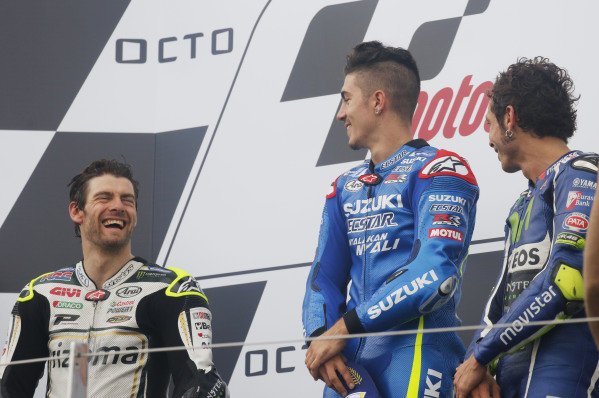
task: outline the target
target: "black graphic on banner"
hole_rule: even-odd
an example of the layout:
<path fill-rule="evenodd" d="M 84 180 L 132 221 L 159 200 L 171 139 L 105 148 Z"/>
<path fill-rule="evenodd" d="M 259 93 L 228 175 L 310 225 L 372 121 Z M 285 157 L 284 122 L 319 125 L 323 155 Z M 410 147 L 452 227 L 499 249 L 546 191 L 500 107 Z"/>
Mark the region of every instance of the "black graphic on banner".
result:
<path fill-rule="evenodd" d="M 140 194 L 138 208 L 138 223 L 132 239 L 132 249 L 135 254 L 153 261 L 160 248 L 207 128 L 207 126 L 157 134 L 93 133 L 56 133 L 0 229 L 0 250 L 4 262 L 12 270 L 0 279 L 0 292 L 16 292 L 28 281 L 46 272 L 73 264 L 82 256 L 80 240 L 74 237 L 73 225 L 67 211 L 69 201 L 67 182 L 92 160 L 104 157 L 125 160 L 133 166 L 134 177 L 140 182 Z"/>
<path fill-rule="evenodd" d="M 281 100 L 282 102 L 338 93 L 343 83 L 343 71 L 346 56 L 356 44 L 362 41 L 373 15 L 378 2 L 374 0 L 365 0 L 356 2 L 329 6 L 322 9 L 312 20 L 304 38 Z M 458 17 L 424 23 L 414 33 L 408 48 L 416 60 L 422 81 L 429 80 L 437 76 L 443 69 L 463 17 L 483 13 L 488 7 L 490 0 L 469 0 L 463 15 Z M 329 131 L 316 165 L 321 166 L 362 160 L 368 152 L 364 149 L 356 151 L 348 147 L 346 130 L 342 123 L 333 118 Z M 342 104 L 339 101 L 335 116 Z M 336 44 L 331 46 L 331 39 Z M 351 19 L 352 24 L 346 24 Z"/>
<path fill-rule="evenodd" d="M 245 341 L 266 285 L 265 281 L 244 284 L 205 289 L 213 316 L 213 343 L 224 343 Z M 219 348 L 213 350 L 214 363 L 225 382 L 229 382 L 242 349 L 240 345 L 239 347 Z"/>
<path fill-rule="evenodd" d="M 21 0 L 17 1 L 4 1 L 0 13 L 0 25 L 2 29 L 0 36 L 0 46 L 3 50 L 2 62 L 0 62 L 0 129 L 19 130 L 56 130 L 106 44 L 128 5 L 130 0 L 98 0 L 80 1 L 76 0 L 42 1 Z"/>

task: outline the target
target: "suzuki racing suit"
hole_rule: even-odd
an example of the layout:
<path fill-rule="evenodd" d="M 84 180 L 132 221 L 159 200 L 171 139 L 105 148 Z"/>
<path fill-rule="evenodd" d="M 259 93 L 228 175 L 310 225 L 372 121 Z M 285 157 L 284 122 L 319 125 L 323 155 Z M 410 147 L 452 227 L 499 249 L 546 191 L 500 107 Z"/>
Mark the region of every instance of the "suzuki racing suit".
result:
<path fill-rule="evenodd" d="M 598 376 L 598 354 L 586 323 L 565 324 L 558 326 L 525 326 L 528 322 L 585 316 L 583 308 L 582 253 L 597 181 L 597 155 L 575 151 L 566 154 L 539 176 L 535 185 L 531 182 L 510 210 L 505 229 L 505 249 L 502 271 L 485 308 L 481 322 L 488 327 L 476 334 L 468 349 L 467 358 L 473 353 L 478 363 L 494 365 L 495 358 L 501 357 L 497 364 L 497 380 L 501 388 L 501 397 L 599 397 L 599 391 L 595 387 Z M 495 324 L 511 324 L 502 328 L 490 329 Z"/>
<path fill-rule="evenodd" d="M 57 357 L 69 354 L 70 342 L 87 342 L 90 352 L 102 354 L 88 358 L 88 397 L 165 397 L 171 374 L 174 384 L 174 397 L 225 397 L 228 389 L 215 370 L 210 349 L 194 348 L 211 342 L 211 315 L 207 299 L 193 277 L 181 270 L 148 265 L 142 258 L 134 258 L 127 263 L 99 289 L 85 272 L 82 261 L 73 267 L 42 275 L 29 283 L 21 293 L 12 312 L 8 338 L 0 363 L 42 357 Z M 1 398 L 32 397 L 44 369 L 44 362 L 34 364 L 0 367 L 0 394 Z M 66 397 L 69 362 L 65 359 L 48 360 L 47 397 Z M 188 350 L 146 354 L 134 351 L 140 349 L 186 345 Z"/>
<path fill-rule="evenodd" d="M 309 274 L 303 306 L 303 322 L 306 336 L 317 336 L 329 328 L 342 316 L 350 333 L 449 327 L 461 324 L 455 312 L 459 300 L 462 275 L 474 224 L 478 187 L 468 164 L 454 153 L 429 147 L 425 140 L 417 139 L 406 144 L 388 159 L 376 165 L 367 161 L 337 178 L 325 203 L 316 256 Z M 423 334 L 349 339 L 342 354 L 348 359 L 361 364 L 368 370 L 383 397 L 445 397 L 453 394 L 452 377 L 465 349 L 457 335 L 452 333 Z M 325 387 L 325 396 L 339 396 Z M 349 300 L 346 304 L 348 284 L 350 280 Z"/>

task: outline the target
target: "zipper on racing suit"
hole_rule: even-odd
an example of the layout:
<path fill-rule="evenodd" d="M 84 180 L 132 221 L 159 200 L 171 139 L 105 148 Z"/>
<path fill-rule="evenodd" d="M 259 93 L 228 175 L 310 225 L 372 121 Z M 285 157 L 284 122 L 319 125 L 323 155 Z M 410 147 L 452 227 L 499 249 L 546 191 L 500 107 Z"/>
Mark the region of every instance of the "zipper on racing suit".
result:
<path fill-rule="evenodd" d="M 364 232 L 364 244 L 363 242 L 364 247 L 363 254 L 364 258 L 363 265 L 363 299 L 364 303 L 369 296 L 369 292 L 367 292 L 367 286 L 366 279 L 367 275 L 366 271 L 367 267 L 367 249 L 368 225 L 367 223 Z M 363 344 L 364 338 L 360 338 L 359 341 L 358 346 L 356 350 L 355 359 L 357 360 L 360 356 Z M 367 192 L 367 200 L 372 199 L 373 195 L 373 186 L 369 184 Z M 372 204 L 370 207 L 372 208 Z"/>

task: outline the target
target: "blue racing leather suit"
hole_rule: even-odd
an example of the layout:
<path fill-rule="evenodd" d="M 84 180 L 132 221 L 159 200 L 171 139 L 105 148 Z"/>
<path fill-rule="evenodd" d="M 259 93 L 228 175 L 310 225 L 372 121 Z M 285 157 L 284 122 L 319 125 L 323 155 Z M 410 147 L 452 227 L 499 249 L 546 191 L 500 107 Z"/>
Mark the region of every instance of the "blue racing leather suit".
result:
<path fill-rule="evenodd" d="M 424 140 L 418 139 L 409 142 L 386 160 L 376 165 L 368 160 L 338 177 L 326 199 L 316 255 L 308 278 L 303 307 L 303 322 L 306 336 L 316 336 L 324 332 L 342 316 L 350 333 L 401 330 L 420 330 L 424 328 L 456 326 L 460 324 L 455 311 L 459 300 L 462 275 L 474 224 L 478 187 L 468 164 L 456 154 L 431 147 Z M 429 334 L 416 333 L 408 335 L 349 339 L 343 353 L 347 359 L 361 364 L 366 368 L 384 397 L 443 397 L 452 395 L 452 376 L 464 353 L 464 346 L 455 333 Z M 325 396 L 339 396 L 325 387 Z M 345 300 L 349 288 L 349 301 Z"/>
<path fill-rule="evenodd" d="M 476 334 L 468 349 L 467 358 L 473 353 L 479 363 L 497 365 L 497 380 L 501 388 L 502 397 L 599 397 L 599 391 L 595 386 L 598 376 L 598 354 L 586 322 L 555 326 L 525 326 L 528 322 L 586 316 L 583 309 L 582 254 L 597 181 L 597 155 L 573 151 L 563 156 L 538 177 L 536 184 L 531 183 L 510 210 L 505 229 L 505 247 L 502 271 L 487 303 L 482 319 L 486 328 Z M 511 324 L 508 327 L 490 329 L 492 324 Z"/>

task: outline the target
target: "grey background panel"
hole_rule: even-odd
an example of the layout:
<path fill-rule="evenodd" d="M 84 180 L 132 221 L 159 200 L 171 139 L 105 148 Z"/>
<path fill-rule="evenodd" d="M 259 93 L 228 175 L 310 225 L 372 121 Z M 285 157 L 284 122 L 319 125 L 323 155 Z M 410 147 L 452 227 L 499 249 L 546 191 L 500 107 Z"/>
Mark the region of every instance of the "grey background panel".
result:
<path fill-rule="evenodd" d="M 496 251 L 469 255 L 466 266 L 466 270 L 463 277 L 462 294 L 457 313 L 461 320 L 463 325 L 475 325 L 480 323 L 481 317 L 488 298 L 502 268 L 503 251 Z M 467 348 L 474 335 L 475 331 L 467 331 L 458 333 Z"/>
<path fill-rule="evenodd" d="M 45 1 L 22 0 L 18 1 L 2 1 L 0 8 L 0 47 L 3 51 L 0 69 L 0 129 L 19 130 L 56 130 L 127 7 L 130 0 L 91 0 L 82 2 L 77 0 Z"/>
<path fill-rule="evenodd" d="M 339 92 L 344 78 L 343 71 L 346 56 L 356 44 L 362 42 L 377 4 L 379 0 L 363 0 L 355 2 L 333 5 L 325 7 L 316 14 L 308 27 L 281 100 L 281 102 L 332 94 Z"/>
<path fill-rule="evenodd" d="M 134 176 L 140 183 L 140 192 L 138 210 L 138 224 L 132 239 L 132 249 L 134 254 L 153 261 L 165 235 L 207 127 L 158 134 L 92 133 L 56 133 L 0 229 L 0 251 L 3 261 L 12 271 L 0 278 L 0 292 L 17 292 L 28 281 L 45 272 L 74 264 L 82 256 L 80 242 L 74 235 L 73 226 L 67 211 L 69 202 L 67 185 L 71 178 L 93 160 L 101 158 L 113 158 L 125 161 L 132 165 Z"/>
<path fill-rule="evenodd" d="M 245 341 L 253 319 L 266 285 L 266 281 L 249 283 L 205 289 L 213 316 L 213 343 L 225 343 Z M 243 347 L 238 347 L 220 348 L 213 350 L 213 358 L 219 373 L 228 384 Z"/>

